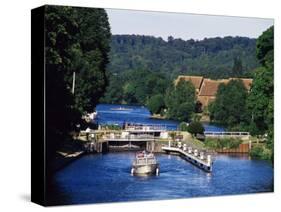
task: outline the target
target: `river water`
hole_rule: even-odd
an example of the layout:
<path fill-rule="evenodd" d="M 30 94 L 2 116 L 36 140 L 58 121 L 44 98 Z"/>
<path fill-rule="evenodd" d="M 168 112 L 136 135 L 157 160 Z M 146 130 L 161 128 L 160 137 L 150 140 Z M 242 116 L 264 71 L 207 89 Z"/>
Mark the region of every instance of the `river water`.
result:
<path fill-rule="evenodd" d="M 162 154 L 155 154 L 160 164 L 160 176 L 141 177 L 131 176 L 130 173 L 131 165 L 135 154 L 131 152 L 113 153 L 85 155 L 56 173 L 53 180 L 53 184 L 49 185 L 49 204 L 53 205 L 66 204 L 96 203 L 129 201 L 171 199 L 178 198 L 239 194 L 266 192 L 273 191 L 273 169 L 270 162 L 258 160 L 252 160 L 247 156 L 218 155 L 215 159 L 212 173 L 207 173 L 190 164 L 179 156 Z M 114 124 L 123 125 L 124 122 L 138 124 L 156 124 L 166 126 L 167 129 L 176 129 L 179 123 L 175 121 L 151 119 L 150 114 L 147 108 L 139 106 L 132 106 L 99 104 L 96 109 L 98 113 L 97 122 L 100 124 Z M 204 125 L 205 130 L 218 131 L 222 131 L 225 129 L 212 125 Z"/>
<path fill-rule="evenodd" d="M 195 167 L 180 157 L 175 155 L 155 154 L 160 164 L 160 176 L 141 177 L 131 176 L 130 173 L 131 166 L 134 156 L 133 152 L 118 153 L 114 153 L 86 155 L 70 164 L 63 169 L 57 172 L 54 178 L 55 180 L 56 189 L 52 192 L 50 204 L 70 204 L 93 203 L 113 202 L 147 200 L 155 200 L 207 196 L 254 193 L 261 192 L 269 192 L 273 191 L 273 169 L 270 163 L 262 160 L 252 160 L 247 156 L 242 156 L 218 155 L 215 160 L 212 173 L 207 173 Z"/>
<path fill-rule="evenodd" d="M 170 120 L 166 120 L 156 119 L 150 118 L 151 114 L 149 110 L 146 107 L 142 106 L 119 105 L 119 104 L 99 104 L 96 108 L 98 115 L 96 121 L 99 124 L 103 125 L 107 124 L 118 125 L 122 126 L 126 123 L 135 124 L 139 124 L 160 125 L 166 127 L 166 129 L 171 130 L 175 130 L 178 128 L 179 122 Z M 216 125 L 204 124 L 205 131 L 224 131 L 224 128 L 220 127 Z"/>

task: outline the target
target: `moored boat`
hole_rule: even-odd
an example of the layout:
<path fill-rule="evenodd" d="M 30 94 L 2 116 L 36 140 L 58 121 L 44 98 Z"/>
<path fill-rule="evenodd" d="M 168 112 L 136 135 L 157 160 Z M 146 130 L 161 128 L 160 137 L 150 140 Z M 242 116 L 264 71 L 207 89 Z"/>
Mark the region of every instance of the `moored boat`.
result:
<path fill-rule="evenodd" d="M 153 174 L 159 175 L 159 165 L 153 153 L 148 153 L 145 151 L 141 151 L 143 152 L 138 152 L 134 161 L 133 162 L 131 172 L 132 175 L 155 175 Z"/>
<path fill-rule="evenodd" d="M 134 109 L 130 108 L 123 107 L 120 107 L 116 108 L 112 108 L 109 110 L 123 111 L 131 111 Z"/>

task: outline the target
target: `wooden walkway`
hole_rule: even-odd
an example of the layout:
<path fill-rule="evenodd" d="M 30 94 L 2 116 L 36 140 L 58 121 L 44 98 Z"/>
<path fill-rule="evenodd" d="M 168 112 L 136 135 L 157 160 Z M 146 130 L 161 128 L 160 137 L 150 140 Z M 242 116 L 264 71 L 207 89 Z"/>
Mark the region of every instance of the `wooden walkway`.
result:
<path fill-rule="evenodd" d="M 203 170 L 207 172 L 211 172 L 212 170 L 212 163 L 211 155 L 207 155 L 207 157 L 205 157 L 200 154 L 198 156 L 197 152 L 198 154 L 197 150 L 191 151 L 190 149 L 187 151 L 183 149 L 175 147 L 173 147 L 165 146 L 161 149 L 168 153 L 171 152 L 180 154 L 181 156 L 192 164 Z"/>

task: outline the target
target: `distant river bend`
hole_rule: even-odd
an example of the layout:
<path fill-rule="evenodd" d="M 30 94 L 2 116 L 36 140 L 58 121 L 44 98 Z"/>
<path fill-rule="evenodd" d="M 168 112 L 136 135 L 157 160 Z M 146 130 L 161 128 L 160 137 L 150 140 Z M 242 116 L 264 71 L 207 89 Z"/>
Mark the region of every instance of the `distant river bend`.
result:
<path fill-rule="evenodd" d="M 170 120 L 156 119 L 151 118 L 151 113 L 146 107 L 142 106 L 118 105 L 120 104 L 99 104 L 96 108 L 98 115 L 96 120 L 98 124 L 105 125 L 105 124 L 114 125 L 118 125 L 122 126 L 124 123 L 139 124 L 160 125 L 165 126 L 169 130 L 175 130 L 178 128 L 179 122 Z M 205 131 L 214 131 L 218 132 L 224 131 L 224 128 L 214 125 L 204 124 Z"/>

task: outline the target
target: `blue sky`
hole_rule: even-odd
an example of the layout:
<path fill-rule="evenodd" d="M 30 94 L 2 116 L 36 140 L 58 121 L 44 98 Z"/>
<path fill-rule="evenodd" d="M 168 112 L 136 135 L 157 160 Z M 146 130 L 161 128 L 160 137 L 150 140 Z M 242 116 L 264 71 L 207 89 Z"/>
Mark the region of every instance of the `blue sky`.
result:
<path fill-rule="evenodd" d="M 185 40 L 193 38 L 194 39 L 199 40 L 212 37 L 237 36 L 244 36 L 253 38 L 257 38 L 264 31 L 274 23 L 273 19 L 237 17 L 205 15 L 199 15 L 183 13 L 146 12 L 144 11 L 124 10 L 110 9 L 106 9 L 111 27 L 112 34 L 127 34 L 150 35 L 161 37 L 166 40 L 169 35 L 173 36 L 175 38 L 181 38 Z"/>

